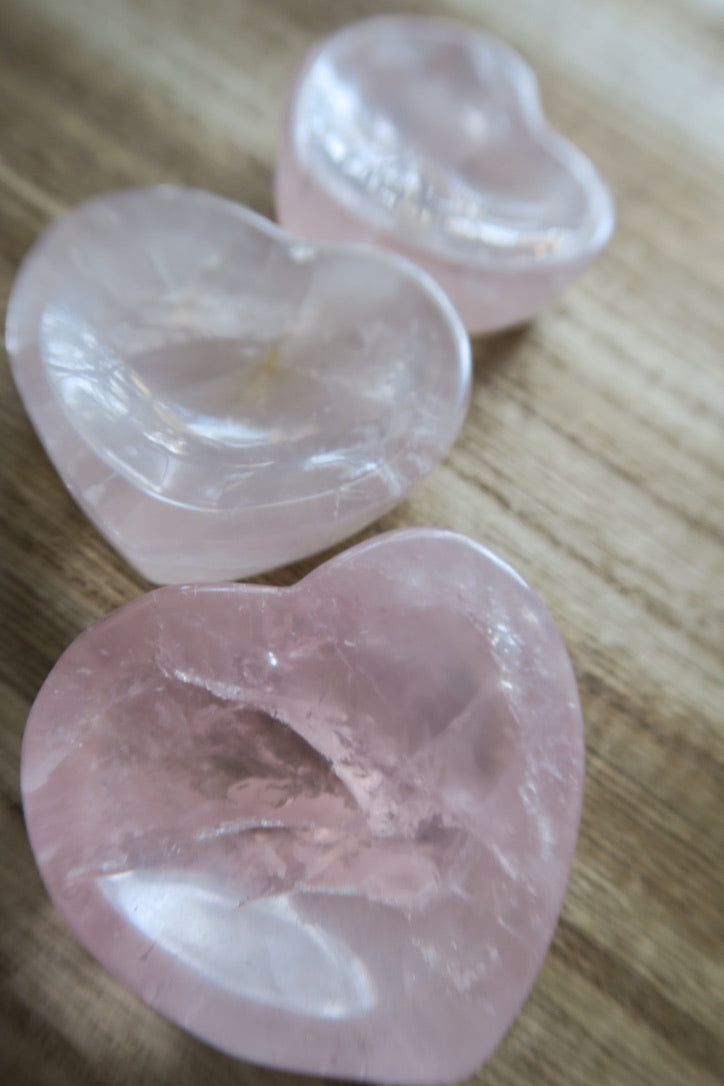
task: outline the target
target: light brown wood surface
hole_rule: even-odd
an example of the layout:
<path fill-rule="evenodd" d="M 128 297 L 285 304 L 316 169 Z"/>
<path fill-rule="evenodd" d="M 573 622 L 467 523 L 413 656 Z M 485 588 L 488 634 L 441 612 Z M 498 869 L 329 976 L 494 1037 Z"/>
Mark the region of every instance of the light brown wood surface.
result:
<path fill-rule="evenodd" d="M 526 329 L 475 343 L 474 397 L 469 417 L 448 459 L 373 531 L 403 525 L 444 525 L 484 541 L 518 568 L 548 604 L 567 641 L 580 684 L 587 728 L 588 776 L 581 834 L 567 899 L 549 958 L 519 1019 L 479 1077 L 488 1086 L 603 1084 L 626 1086 L 713 1086 L 724 1081 L 724 685 L 724 459 L 722 452 L 724 305 L 724 6 L 720 0 L 461 0 L 393 4 L 324 0 L 0 0 L 0 287 L 4 303 L 23 252 L 52 218 L 91 193 L 166 179 L 206 187 L 270 215 L 274 150 L 284 88 L 311 40 L 356 16 L 387 10 L 445 12 L 465 16 L 518 47 L 538 71 L 551 120 L 591 155 L 614 189 L 619 211 L 617 234 L 604 256 L 551 309 Z M 69 1086 L 128 1084 L 290 1084 L 295 1078 L 230 1060 L 176 1029 L 109 978 L 66 932 L 42 890 L 24 832 L 17 776 L 21 737 L 29 705 L 57 656 L 86 625 L 148 588 L 102 540 L 66 494 L 24 414 L 2 358 L 0 497 L 2 520 L 0 807 L 0 1083 Z M 267 576 L 268 583 L 291 584 L 320 559 Z"/>

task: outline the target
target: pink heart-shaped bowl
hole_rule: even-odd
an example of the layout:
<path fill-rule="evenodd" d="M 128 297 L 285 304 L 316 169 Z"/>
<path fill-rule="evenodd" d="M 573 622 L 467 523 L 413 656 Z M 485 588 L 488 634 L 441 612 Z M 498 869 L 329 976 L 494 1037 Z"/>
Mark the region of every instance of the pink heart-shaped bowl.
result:
<path fill-rule="evenodd" d="M 73 496 L 110 542 L 149 580 L 161 583 L 234 579 L 282 565 L 341 541 L 391 508 L 440 460 L 456 437 L 467 408 L 470 379 L 470 344 L 457 314 L 437 284 L 409 262 L 364 246 L 302 244 L 248 209 L 205 192 L 164 186 L 111 193 L 83 204 L 50 228 L 28 255 L 15 282 L 8 306 L 7 344 L 15 380 L 40 438 Z"/>
<path fill-rule="evenodd" d="M 328 562 L 290 589 L 231 584 L 163 588 L 139 598 L 89 628 L 64 653 L 35 700 L 24 736 L 21 779 L 25 815 L 33 851 L 51 897 L 78 938 L 107 968 L 150 1004 L 195 1034 L 239 1057 L 297 1071 L 395 1083 L 449 1082 L 472 1071 L 488 1056 L 516 1015 L 542 963 L 563 900 L 578 828 L 584 771 L 582 721 L 573 672 L 561 638 L 540 600 L 513 570 L 472 540 L 441 530 L 413 529 L 375 537 Z"/>
<path fill-rule="evenodd" d="M 368 240 L 412 258 L 433 274 L 449 294 L 471 332 L 490 332 L 525 321 L 568 285 L 603 247 L 614 229 L 614 206 L 608 190 L 588 157 L 549 126 L 542 112 L 535 75 L 519 55 L 499 41 L 461 22 L 413 16 L 382 16 L 352 24 L 315 46 L 304 62 L 292 90 L 281 133 L 276 173 L 276 200 L 279 222 L 294 233 L 308 238 Z"/>

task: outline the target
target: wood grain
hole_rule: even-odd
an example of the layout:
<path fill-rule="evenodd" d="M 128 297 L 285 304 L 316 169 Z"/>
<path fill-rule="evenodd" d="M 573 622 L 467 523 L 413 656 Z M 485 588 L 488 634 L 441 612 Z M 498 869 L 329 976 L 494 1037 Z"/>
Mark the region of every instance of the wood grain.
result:
<path fill-rule="evenodd" d="M 724 1080 L 724 680 L 724 462 L 722 456 L 724 301 L 724 81 L 724 8 L 719 0 L 557 0 L 365 3 L 348 0 L 0 0 L 0 285 L 4 303 L 22 253 L 52 218 L 87 195 L 117 186 L 167 180 L 198 184 L 270 214 L 273 156 L 283 94 L 292 70 L 313 38 L 355 17 L 384 10 L 447 11 L 484 26 L 522 51 L 538 70 L 549 117 L 592 156 L 615 190 L 619 225 L 612 246 L 583 279 L 529 328 L 476 343 L 475 389 L 470 416 L 451 455 L 404 504 L 369 531 L 403 525 L 441 524 L 472 535 L 504 555 L 536 588 L 559 622 L 577 670 L 587 724 L 588 780 L 580 842 L 563 915 L 546 964 L 518 1021 L 478 1078 L 488 1086 L 607 1084 L 620 1086 L 711 1086 Z M 66 933 L 44 894 L 25 837 L 18 788 L 19 748 L 27 708 L 57 656 L 86 625 L 148 587 L 103 542 L 68 497 L 43 453 L 18 400 L 4 359 L 0 375 L 2 560 L 0 784 L 0 1078 L 4 1083 L 78 1086 L 142 1083 L 289 1083 L 293 1077 L 233 1062 L 177 1030 L 110 979 Z M 291 584 L 320 559 L 265 577 L 270 583 Z"/>

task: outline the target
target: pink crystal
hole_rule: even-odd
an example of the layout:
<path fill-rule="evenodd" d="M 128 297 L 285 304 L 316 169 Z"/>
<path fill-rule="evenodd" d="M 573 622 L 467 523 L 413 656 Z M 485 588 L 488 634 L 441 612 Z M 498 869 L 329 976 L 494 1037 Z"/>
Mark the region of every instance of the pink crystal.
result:
<path fill-rule="evenodd" d="M 302 1072 L 403 1083 L 438 1083 L 467 1075 L 488 1056 L 518 1011 L 541 965 L 562 901 L 577 833 L 583 780 L 582 724 L 574 676 L 562 641 L 542 603 L 512 569 L 473 541 L 441 530 L 414 529 L 376 537 L 329 561 L 289 590 L 235 584 L 165 588 L 136 599 L 80 635 L 53 669 L 31 711 L 22 752 L 22 790 L 31 845 L 49 892 L 71 929 L 102 963 L 149 1003 L 192 1032 L 237 1056 Z"/>
<path fill-rule="evenodd" d="M 304 62 L 292 92 L 281 136 L 276 175 L 276 204 L 280 223 L 294 233 L 307 238 L 369 240 L 415 259 L 439 280 L 472 332 L 489 332 L 527 320 L 569 284 L 606 243 L 613 229 L 614 209 L 608 190 L 587 157 L 548 125 L 542 113 L 535 75 L 518 54 L 495 39 L 459 22 L 412 16 L 383 16 L 352 24 L 315 47 Z"/>
<path fill-rule="evenodd" d="M 338 542 L 392 508 L 447 451 L 464 419 L 469 389 L 469 342 L 457 315 L 437 284 L 411 264 L 368 248 L 303 244 L 245 208 L 207 193 L 167 186 L 113 193 L 85 203 L 52 227 L 28 255 L 13 289 L 8 309 L 7 340 L 15 380 L 42 441 L 73 496 L 114 546 L 152 582 L 176 582 L 233 579 L 285 564 Z"/>

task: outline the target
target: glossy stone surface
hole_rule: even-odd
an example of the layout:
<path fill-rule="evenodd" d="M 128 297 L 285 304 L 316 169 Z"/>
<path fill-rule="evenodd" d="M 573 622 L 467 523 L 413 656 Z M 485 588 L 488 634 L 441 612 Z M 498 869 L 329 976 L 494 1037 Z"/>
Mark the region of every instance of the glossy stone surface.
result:
<path fill-rule="evenodd" d="M 541 965 L 563 898 L 578 827 L 584 769 L 582 723 L 574 676 L 561 639 L 540 600 L 505 563 L 465 537 L 430 528 L 378 536 L 335 558 L 287 590 L 236 584 L 164 588 L 135 600 L 89 629 L 72 644 L 49 676 L 31 711 L 23 744 L 21 782 L 30 841 L 48 890 L 67 923 L 101 962 L 149 1003 L 207 1041 L 246 1059 L 310 1073 L 401 1083 L 451 1082 L 472 1071 L 488 1056 L 516 1014 Z"/>
<path fill-rule="evenodd" d="M 399 258 L 358 246 L 301 244 L 263 218 L 238 205 L 201 191 L 166 186 L 110 193 L 83 204 L 49 229 L 25 260 L 12 291 L 7 316 L 7 343 L 15 380 L 40 437 L 71 493 L 112 544 L 150 580 L 163 583 L 234 579 L 291 562 L 340 541 L 391 508 L 445 454 L 463 421 L 469 393 L 470 355 L 466 332 L 447 298 L 428 276 Z"/>
<path fill-rule="evenodd" d="M 613 229 L 614 211 L 609 192 L 586 155 L 548 126 L 542 112 L 535 76 L 519 55 L 499 41 L 459 22 L 412 16 L 383 16 L 352 24 L 321 43 L 306 57 L 291 94 L 281 136 L 276 175 L 276 199 L 279 222 L 293 233 L 309 238 L 368 240 L 411 257 L 433 274 L 447 291 L 471 332 L 490 332 L 527 320 L 569 284 L 605 244 Z"/>

